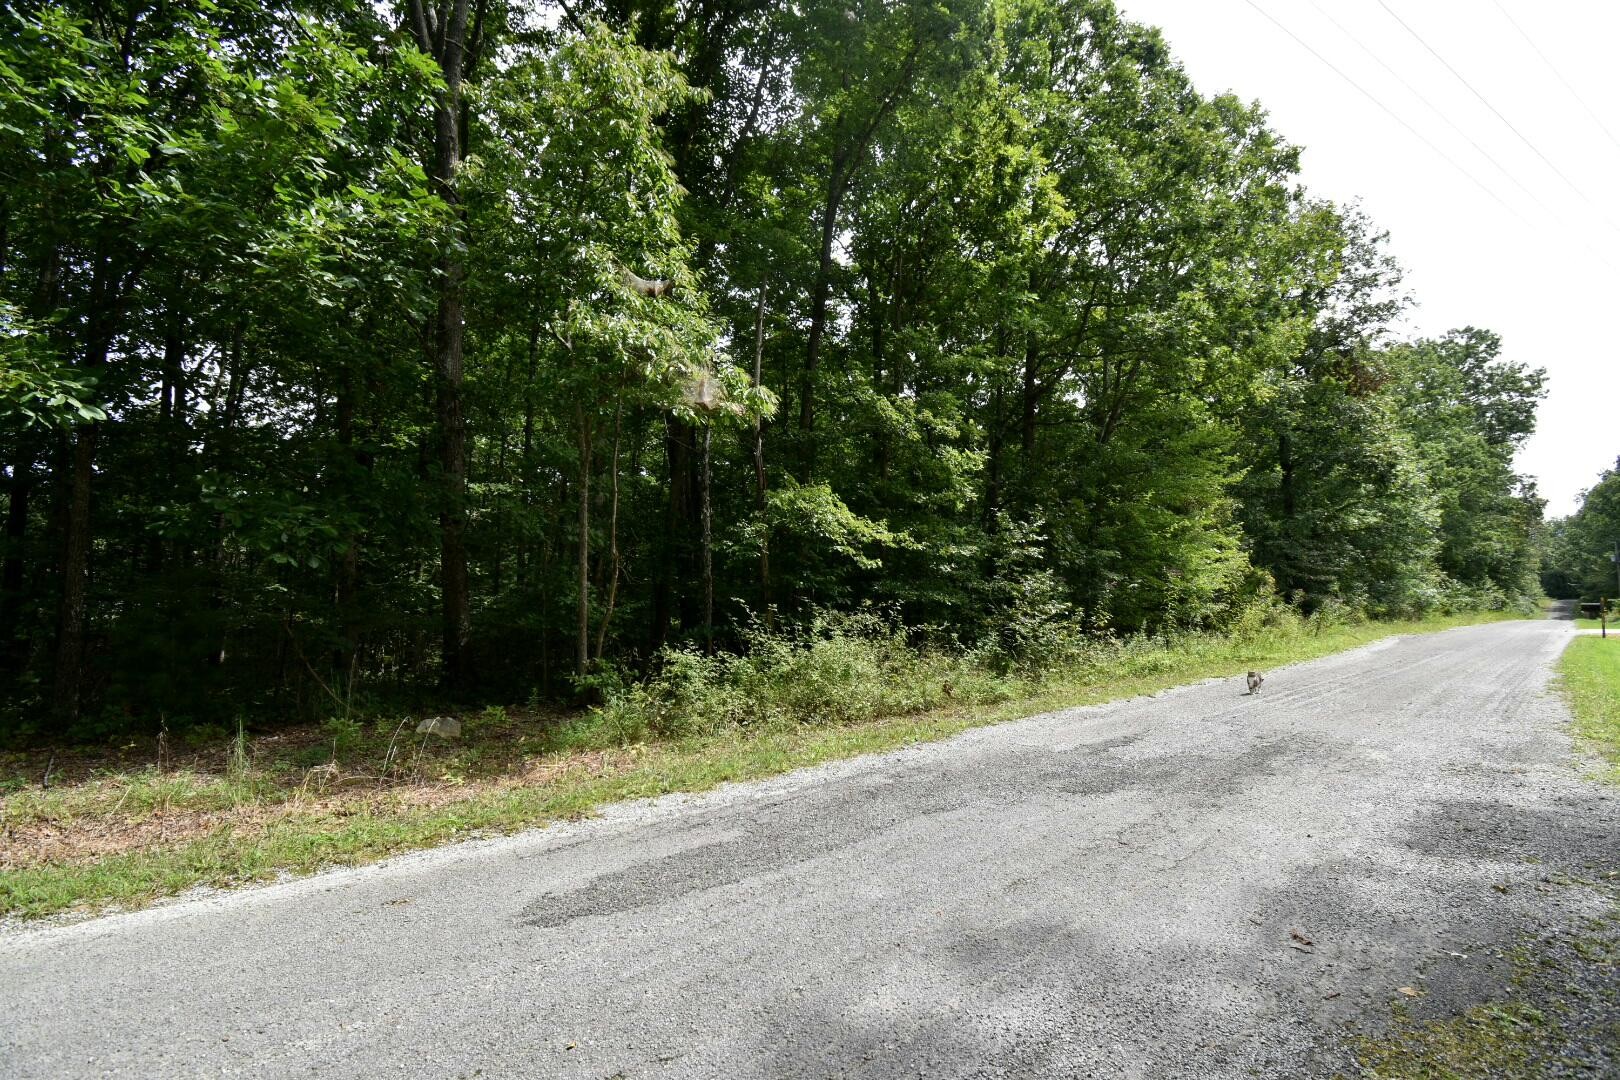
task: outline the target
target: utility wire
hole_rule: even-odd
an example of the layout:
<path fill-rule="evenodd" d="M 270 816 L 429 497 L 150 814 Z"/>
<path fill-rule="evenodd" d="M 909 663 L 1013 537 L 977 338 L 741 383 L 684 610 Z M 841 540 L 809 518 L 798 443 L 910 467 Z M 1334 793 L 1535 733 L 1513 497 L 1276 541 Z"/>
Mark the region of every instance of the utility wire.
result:
<path fill-rule="evenodd" d="M 1426 50 L 1437 60 L 1552 170 L 1567 185 L 1582 199 L 1601 212 L 1601 208 L 1499 110 L 1415 30 L 1384 0 L 1377 0 L 1378 4 Z"/>
<path fill-rule="evenodd" d="M 1371 101 L 1455 170 L 1467 178 L 1487 196 L 1533 231 L 1538 227 L 1471 172 L 1394 110 L 1335 64 L 1254 0 L 1244 0 L 1248 5 L 1356 90 Z M 1610 271 L 1620 272 L 1620 268 L 1581 234 L 1579 239 L 1582 247 Z"/>
<path fill-rule="evenodd" d="M 1561 71 L 1549 58 L 1499 0 L 1492 0 L 1494 5 L 1564 87 L 1569 94 L 1582 108 L 1603 132 L 1612 145 L 1620 150 L 1620 139 L 1610 130 L 1601 117 L 1565 77 Z"/>
<path fill-rule="evenodd" d="M 1247 4 L 1392 118 L 1439 157 L 1468 179 L 1490 198 L 1533 230 L 1535 225 L 1484 183 L 1472 172 L 1463 166 L 1393 109 L 1359 83 L 1254 0 L 1244 0 Z"/>
<path fill-rule="evenodd" d="M 1447 113 L 1436 105 L 1393 66 L 1336 19 L 1329 10 L 1315 0 L 1308 0 L 1312 7 L 1364 53 L 1377 63 L 1487 161 L 1553 219 L 1566 224 L 1561 214 L 1546 203 L 1540 196 L 1456 123 Z"/>

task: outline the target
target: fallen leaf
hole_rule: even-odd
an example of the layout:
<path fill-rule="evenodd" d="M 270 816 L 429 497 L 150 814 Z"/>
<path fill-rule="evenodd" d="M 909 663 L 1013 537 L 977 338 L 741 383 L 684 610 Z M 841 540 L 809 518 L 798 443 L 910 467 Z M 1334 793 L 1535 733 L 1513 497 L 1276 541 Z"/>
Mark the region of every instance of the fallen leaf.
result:
<path fill-rule="evenodd" d="M 1335 991 L 1324 996 L 1322 1000 L 1326 1001 L 1328 1000 L 1332 1000 L 1341 996 L 1342 992 Z"/>
<path fill-rule="evenodd" d="M 1417 989 L 1410 987 L 1399 987 L 1398 992 L 1405 996 L 1414 998 L 1422 996 L 1422 992 Z"/>
<path fill-rule="evenodd" d="M 1303 945 L 1310 946 L 1314 946 L 1315 943 L 1297 930 L 1293 930 L 1290 935 L 1293 940 L 1298 942 Z"/>

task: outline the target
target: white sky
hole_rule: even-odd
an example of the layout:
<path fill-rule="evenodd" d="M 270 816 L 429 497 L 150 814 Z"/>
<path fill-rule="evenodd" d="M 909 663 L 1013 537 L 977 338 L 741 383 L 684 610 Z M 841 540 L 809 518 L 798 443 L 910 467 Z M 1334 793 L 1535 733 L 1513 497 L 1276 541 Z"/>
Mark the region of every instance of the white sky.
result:
<path fill-rule="evenodd" d="M 1406 270 L 1406 286 L 1419 305 L 1408 322 L 1411 333 L 1431 335 L 1471 323 L 1503 334 L 1505 357 L 1549 369 L 1549 389 L 1536 434 L 1519 457 L 1518 468 L 1537 477 L 1550 516 L 1570 513 L 1584 490 L 1620 455 L 1620 203 L 1612 197 L 1620 159 L 1620 77 L 1613 54 L 1620 39 L 1620 4 L 1610 0 L 1383 0 L 1544 154 L 1556 172 L 1461 83 L 1376 0 L 1117 0 L 1128 17 L 1160 27 L 1200 90 L 1261 101 L 1279 133 L 1303 148 L 1303 179 L 1313 193 L 1343 203 L 1358 199 L 1373 221 L 1391 233 L 1391 249 Z M 1460 171 L 1272 23 L 1257 7 L 1281 22 L 1462 167 Z M 1577 91 L 1572 95 L 1502 13 L 1504 8 Z M 1505 169 L 1505 175 L 1472 145 L 1470 139 Z M 1430 109 L 1401 79 L 1438 108 Z"/>

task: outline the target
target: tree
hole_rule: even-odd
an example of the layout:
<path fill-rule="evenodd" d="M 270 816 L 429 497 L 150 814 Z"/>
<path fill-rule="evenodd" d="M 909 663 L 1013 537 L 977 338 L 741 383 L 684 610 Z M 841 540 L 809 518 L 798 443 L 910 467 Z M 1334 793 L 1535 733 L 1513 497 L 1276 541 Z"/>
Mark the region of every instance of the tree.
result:
<path fill-rule="evenodd" d="M 464 305 L 466 240 L 461 215 L 460 171 L 470 138 L 464 85 L 475 77 L 493 28 L 504 16 L 500 4 L 492 7 L 488 0 L 421 0 L 405 0 L 405 15 L 417 47 L 436 64 L 442 82 L 433 91 L 431 105 L 433 132 L 431 153 L 426 155 L 426 169 L 434 191 L 453 211 L 441 240 L 437 268 L 438 304 L 429 339 L 436 379 L 437 419 L 442 490 L 440 570 L 444 678 L 449 686 L 463 688 L 468 677 L 463 653 L 470 622 L 470 600 L 465 531 L 467 526 L 467 441 L 463 402 L 465 310 Z"/>
<path fill-rule="evenodd" d="M 1588 601 L 1620 596 L 1620 583 L 1617 579 L 1616 546 L 1620 541 L 1620 460 L 1616 466 L 1603 472 L 1596 484 L 1582 494 L 1580 506 L 1573 515 L 1552 523 L 1548 551 L 1548 564 L 1542 574 L 1548 593 L 1557 596 L 1575 596 Z"/>
<path fill-rule="evenodd" d="M 1465 327 L 1434 341 L 1419 341 L 1393 348 L 1385 360 L 1398 375 L 1393 390 L 1400 400 L 1403 427 L 1411 433 L 1436 497 L 1441 545 L 1437 557 L 1439 569 L 1452 580 L 1474 587 L 1491 586 L 1511 596 L 1528 596 L 1536 592 L 1537 556 L 1533 543 L 1533 527 L 1543 513 L 1531 483 L 1512 472 L 1513 456 L 1533 430 L 1536 406 L 1544 395 L 1545 371 L 1501 360 L 1501 339 L 1491 332 Z"/>

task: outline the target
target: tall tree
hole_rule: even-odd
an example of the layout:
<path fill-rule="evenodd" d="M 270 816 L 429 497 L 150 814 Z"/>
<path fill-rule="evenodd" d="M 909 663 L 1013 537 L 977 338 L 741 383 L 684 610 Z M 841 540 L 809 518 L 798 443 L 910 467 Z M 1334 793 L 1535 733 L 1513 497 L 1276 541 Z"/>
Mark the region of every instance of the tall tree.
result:
<path fill-rule="evenodd" d="M 431 102 L 433 141 L 426 168 L 435 192 L 453 210 L 437 257 L 438 305 L 430 336 L 436 382 L 439 461 L 443 489 L 440 516 L 440 575 L 444 678 L 451 687 L 463 688 L 467 678 L 465 655 L 471 604 L 466 544 L 467 512 L 467 439 L 463 401 L 465 316 L 466 237 L 461 202 L 459 172 L 468 144 L 470 119 L 464 85 L 475 76 L 492 24 L 503 16 L 498 5 L 492 14 L 490 0 L 406 0 L 406 16 L 417 47 L 437 65 L 441 80 Z"/>

